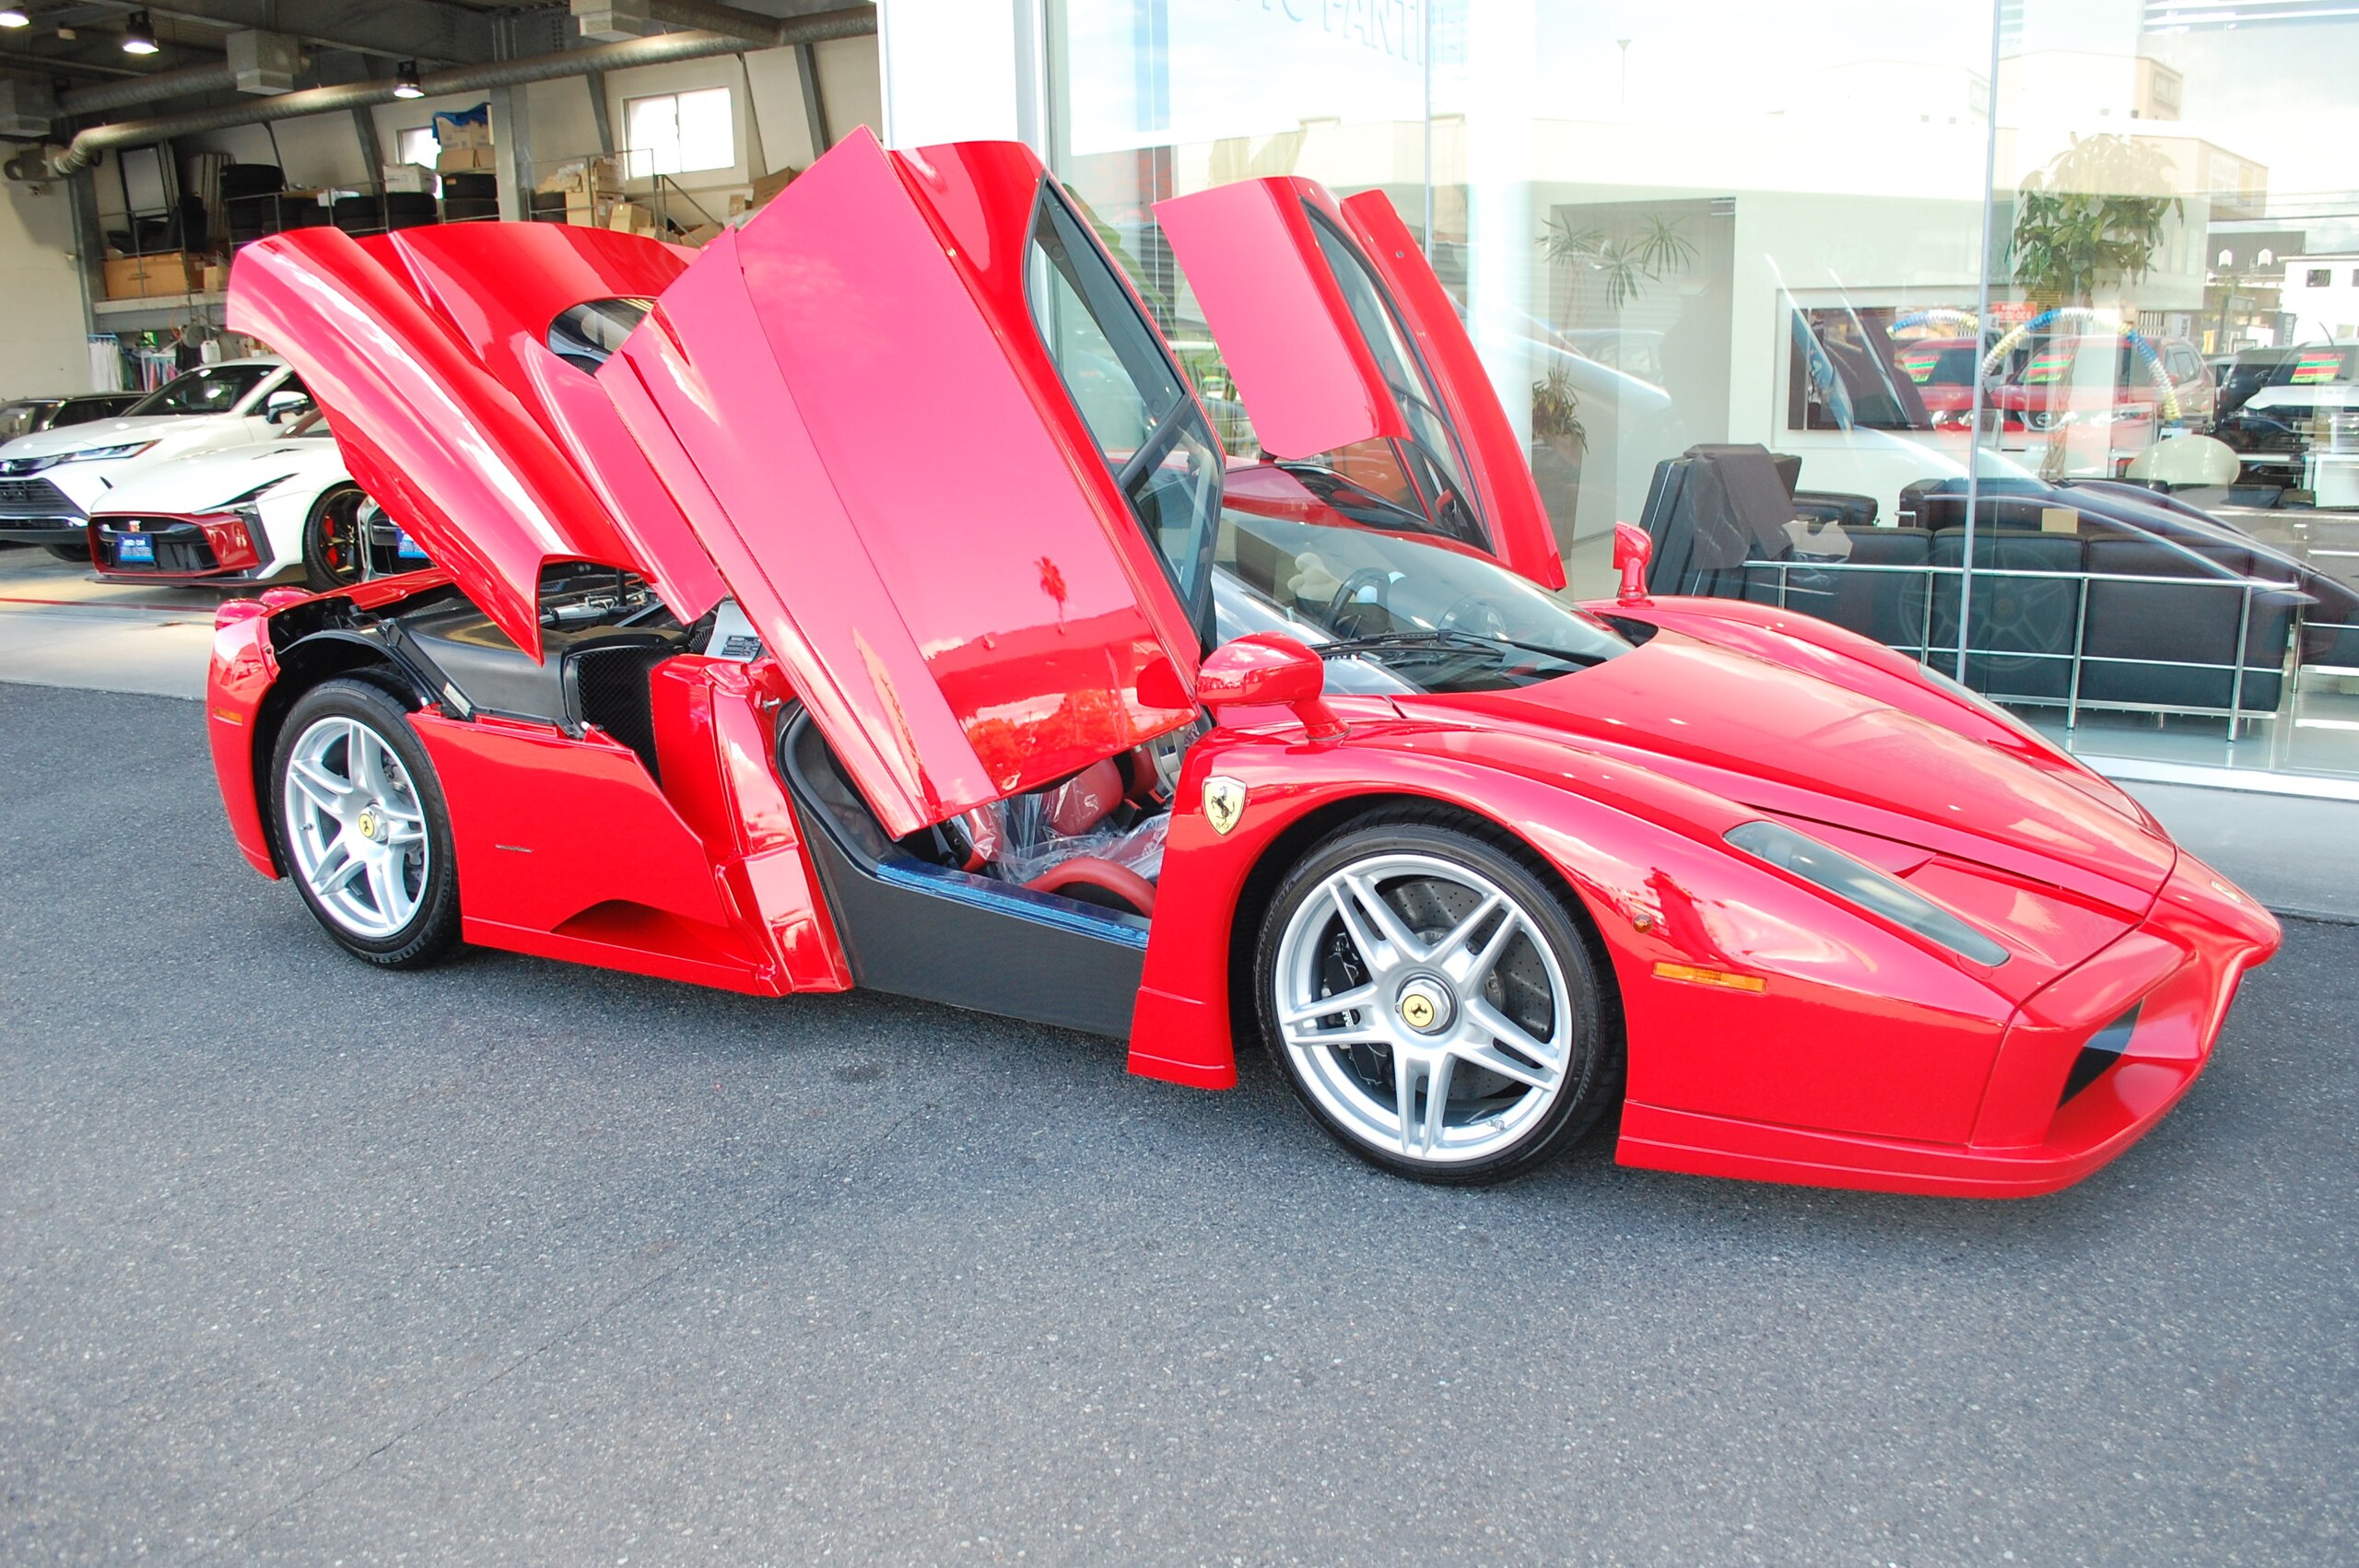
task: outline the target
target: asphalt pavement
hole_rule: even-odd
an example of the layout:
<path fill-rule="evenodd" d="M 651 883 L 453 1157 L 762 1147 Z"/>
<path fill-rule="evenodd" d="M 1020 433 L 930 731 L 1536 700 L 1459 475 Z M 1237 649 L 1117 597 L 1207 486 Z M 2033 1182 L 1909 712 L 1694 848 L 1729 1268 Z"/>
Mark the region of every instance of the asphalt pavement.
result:
<path fill-rule="evenodd" d="M 2070 1193 L 2003 1205 L 1819 1192 L 1620 1170 L 1602 1138 L 1510 1188 L 1442 1192 L 1386 1178 L 1333 1150 L 1262 1065 L 1225 1095 L 1128 1078 L 1116 1043 L 878 997 L 753 1000 L 494 954 L 410 976 L 377 974 L 333 950 L 290 890 L 255 878 L 229 842 L 192 703 L 0 684 L 0 1561 L 403 1562 L 2318 1563 L 2359 1562 L 2358 927 L 2294 922 L 2284 954 L 2248 982 L 2210 1073 L 2152 1137 Z"/>

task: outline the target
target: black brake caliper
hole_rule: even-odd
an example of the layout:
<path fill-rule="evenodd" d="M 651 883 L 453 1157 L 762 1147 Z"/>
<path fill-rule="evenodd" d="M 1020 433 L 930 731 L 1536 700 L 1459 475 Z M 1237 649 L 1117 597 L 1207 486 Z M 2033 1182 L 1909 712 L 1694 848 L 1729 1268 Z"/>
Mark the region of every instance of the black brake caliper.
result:
<path fill-rule="evenodd" d="M 1320 950 L 1319 973 L 1321 997 L 1334 995 L 1366 985 L 1369 977 L 1366 965 L 1339 919 L 1331 925 Z M 1371 1092 L 1389 1093 L 1393 1080 L 1389 1051 L 1382 1047 L 1356 1041 L 1342 1047 L 1353 1071 Z M 1321 1027 L 1341 1026 L 1346 1020 L 1343 1012 L 1320 1017 L 1318 1022 Z"/>

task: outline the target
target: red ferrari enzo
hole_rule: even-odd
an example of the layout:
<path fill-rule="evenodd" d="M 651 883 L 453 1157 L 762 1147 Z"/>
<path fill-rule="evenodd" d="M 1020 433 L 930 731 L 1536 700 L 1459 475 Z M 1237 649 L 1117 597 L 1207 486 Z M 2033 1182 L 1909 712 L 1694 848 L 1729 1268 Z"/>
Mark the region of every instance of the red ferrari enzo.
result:
<path fill-rule="evenodd" d="M 533 224 L 276 236 L 244 249 L 231 280 L 231 322 L 284 352 L 331 416 L 353 474 L 437 567 L 319 595 L 287 590 L 222 609 L 209 685 L 209 732 L 232 829 L 257 871 L 289 879 L 335 941 L 376 965 L 420 965 L 464 942 L 768 995 L 861 986 L 1122 1037 L 1134 1072 L 1209 1089 L 1233 1084 L 1237 1042 L 1263 1042 L 1313 1117 L 1354 1153 L 1405 1176 L 1472 1183 L 1530 1168 L 1618 1107 L 1621 1160 L 1667 1169 L 1940 1194 L 2036 1194 L 2080 1178 L 2150 1128 L 2201 1071 L 2242 974 L 2276 946 L 2271 918 L 2173 844 L 2141 807 L 1992 708 L 1892 651 L 1801 615 L 1717 598 L 1572 605 L 1522 451 L 1445 293 L 1385 198 L 1270 179 L 1174 199 L 1158 209 L 1266 451 L 1230 462 L 1165 340 L 1079 209 L 1023 146 L 966 144 L 894 155 L 863 135 L 839 146 L 748 222 L 696 253 L 604 230 Z"/>

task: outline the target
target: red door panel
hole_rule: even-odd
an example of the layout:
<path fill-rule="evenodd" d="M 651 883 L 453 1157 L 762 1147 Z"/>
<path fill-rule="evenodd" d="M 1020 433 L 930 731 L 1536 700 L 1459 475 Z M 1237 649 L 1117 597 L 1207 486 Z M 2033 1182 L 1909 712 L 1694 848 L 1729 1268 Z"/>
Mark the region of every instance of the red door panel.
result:
<path fill-rule="evenodd" d="M 1162 660 L 1190 676 L 1197 655 L 1186 619 L 1050 364 L 1023 301 L 1020 260 L 1042 171 L 1021 146 L 966 146 L 890 156 L 863 133 L 841 143 L 740 229 L 713 240 L 598 377 L 868 802 L 890 832 L 902 835 L 1008 793 L 1039 786 L 1187 720 L 1188 709 L 1155 706 L 1138 696 L 1140 673 Z"/>
<path fill-rule="evenodd" d="M 1370 439 L 1409 439 L 1414 433 L 1373 345 L 1320 241 L 1320 220 L 1348 238 L 1369 263 L 1395 319 L 1412 344 L 1476 504 L 1485 542 L 1496 558 L 1548 588 L 1564 587 L 1562 566 L 1526 457 L 1451 300 L 1384 193 L 1371 190 L 1339 205 L 1324 188 L 1306 179 L 1277 177 L 1221 186 L 1156 204 L 1156 216 L 1182 264 L 1266 451 L 1282 459 L 1304 459 Z"/>

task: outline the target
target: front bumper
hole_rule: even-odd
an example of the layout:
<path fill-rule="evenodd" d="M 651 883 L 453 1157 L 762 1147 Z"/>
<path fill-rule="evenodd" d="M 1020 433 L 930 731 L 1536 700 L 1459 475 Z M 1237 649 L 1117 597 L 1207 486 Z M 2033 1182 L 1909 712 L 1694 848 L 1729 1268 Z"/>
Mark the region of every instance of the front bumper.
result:
<path fill-rule="evenodd" d="M 1631 1166 L 1857 1189 L 1985 1198 L 2037 1196 L 2069 1187 L 2109 1162 L 2151 1129 L 2189 1088 L 2206 1065 L 2243 974 L 2274 954 L 2281 933 L 2273 918 L 2194 858 L 2183 854 L 2145 922 L 2029 999 L 2006 1028 L 1970 1139 L 1964 1145 L 1913 1142 L 1759 1123 L 1631 1102 L 1625 1106 L 1617 1158 Z"/>
<path fill-rule="evenodd" d="M 185 515 L 98 515 L 88 528 L 88 544 L 100 579 L 129 582 L 182 581 L 234 582 L 252 579 L 261 575 L 263 564 L 257 544 L 258 520 L 241 511 Z M 127 558 L 126 541 L 142 542 L 144 558 Z"/>
<path fill-rule="evenodd" d="M 81 546 L 87 543 L 87 524 L 79 521 L 50 520 L 43 521 L 0 521 L 0 543 L 72 546 Z"/>

